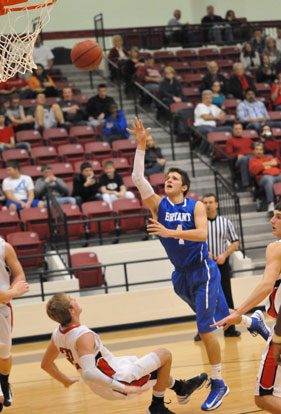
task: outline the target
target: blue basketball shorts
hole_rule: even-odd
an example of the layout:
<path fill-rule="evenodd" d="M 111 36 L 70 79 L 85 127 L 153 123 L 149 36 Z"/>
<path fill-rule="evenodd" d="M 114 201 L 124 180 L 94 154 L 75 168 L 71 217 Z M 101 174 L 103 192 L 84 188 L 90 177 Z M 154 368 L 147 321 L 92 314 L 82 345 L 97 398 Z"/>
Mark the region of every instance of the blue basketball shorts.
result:
<path fill-rule="evenodd" d="M 206 259 L 203 263 L 195 267 L 179 271 L 175 270 L 172 275 L 172 280 L 175 292 L 182 299 L 187 302 L 196 314 L 196 319 L 199 333 L 204 333 L 211 332 L 217 328 L 211 328 L 210 325 L 229 315 L 229 309 L 220 283 L 221 277 L 220 272 L 214 260 Z"/>

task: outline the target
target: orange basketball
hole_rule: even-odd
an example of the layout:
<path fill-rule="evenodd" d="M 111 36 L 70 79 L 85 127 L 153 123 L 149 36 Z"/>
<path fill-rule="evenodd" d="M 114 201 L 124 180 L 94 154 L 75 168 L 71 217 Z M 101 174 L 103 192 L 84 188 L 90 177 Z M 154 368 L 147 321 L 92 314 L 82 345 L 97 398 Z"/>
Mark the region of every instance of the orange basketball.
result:
<path fill-rule="evenodd" d="M 79 42 L 72 48 L 71 53 L 71 59 L 73 64 L 79 69 L 83 71 L 90 71 L 95 69 L 99 66 L 101 62 L 103 57 L 103 53 L 101 48 L 98 43 L 90 39 Z"/>

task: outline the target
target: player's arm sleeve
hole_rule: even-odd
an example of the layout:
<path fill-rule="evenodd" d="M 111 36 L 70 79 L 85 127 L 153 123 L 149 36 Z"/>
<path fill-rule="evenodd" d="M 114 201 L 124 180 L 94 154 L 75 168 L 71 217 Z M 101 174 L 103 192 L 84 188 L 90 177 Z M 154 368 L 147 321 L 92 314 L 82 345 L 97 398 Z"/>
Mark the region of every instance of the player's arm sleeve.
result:
<path fill-rule="evenodd" d="M 101 372 L 96 366 L 95 358 L 93 354 L 88 354 L 80 357 L 81 366 L 82 370 L 82 377 L 86 380 L 102 386 L 120 391 L 125 391 L 125 385 L 114 379 L 109 377 Z"/>
<path fill-rule="evenodd" d="M 137 187 L 141 195 L 142 199 L 146 199 L 154 195 L 154 191 L 150 183 L 145 179 L 144 174 L 144 165 L 145 151 L 137 149 L 135 154 L 133 171 L 132 175 L 132 179 L 134 183 Z"/>

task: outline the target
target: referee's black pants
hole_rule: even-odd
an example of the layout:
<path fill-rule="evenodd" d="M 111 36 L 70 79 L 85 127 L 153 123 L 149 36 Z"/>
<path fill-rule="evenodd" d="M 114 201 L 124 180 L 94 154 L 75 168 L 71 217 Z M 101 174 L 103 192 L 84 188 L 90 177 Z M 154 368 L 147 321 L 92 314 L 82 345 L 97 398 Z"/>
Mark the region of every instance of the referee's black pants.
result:
<path fill-rule="evenodd" d="M 221 284 L 227 303 L 229 308 L 234 309 L 234 305 L 232 296 L 231 283 L 231 268 L 229 263 L 229 259 L 227 258 L 224 264 L 218 265 L 221 275 Z M 231 332 L 235 330 L 235 326 L 231 325 L 227 330 L 227 332 Z"/>

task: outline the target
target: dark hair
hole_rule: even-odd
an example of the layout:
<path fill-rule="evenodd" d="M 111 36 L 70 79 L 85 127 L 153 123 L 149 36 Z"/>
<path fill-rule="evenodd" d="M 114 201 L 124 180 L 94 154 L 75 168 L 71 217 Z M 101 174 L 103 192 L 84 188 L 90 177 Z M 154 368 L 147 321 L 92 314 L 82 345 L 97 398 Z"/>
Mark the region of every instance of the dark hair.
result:
<path fill-rule="evenodd" d="M 98 85 L 98 89 L 105 88 L 107 88 L 107 85 L 104 83 L 102 83 Z"/>
<path fill-rule="evenodd" d="M 281 211 L 281 201 L 280 201 L 275 205 L 274 209 L 280 211 Z"/>
<path fill-rule="evenodd" d="M 207 193 L 203 195 L 202 200 L 204 200 L 206 198 L 212 197 L 216 200 L 214 201 L 217 202 L 217 198 L 215 194 L 213 193 Z"/>
<path fill-rule="evenodd" d="M 225 19 L 227 19 L 230 14 L 233 13 L 235 19 L 235 14 L 233 10 L 229 10 L 226 12 Z"/>
<path fill-rule="evenodd" d="M 41 170 L 42 172 L 48 170 L 52 170 L 52 168 L 50 164 L 46 163 L 45 163 L 41 165 Z"/>
<path fill-rule="evenodd" d="M 185 185 L 188 187 L 186 191 L 185 190 L 183 194 L 185 197 L 190 187 L 190 179 L 186 171 L 183 170 L 179 168 L 175 167 L 170 167 L 166 175 L 166 178 L 170 173 L 174 172 L 178 173 L 181 177 L 182 181 L 182 185 L 185 186 Z"/>
<path fill-rule="evenodd" d="M 110 160 L 106 160 L 108 161 L 105 161 L 103 167 L 106 168 L 108 166 L 113 166 L 115 168 L 114 162 Z"/>
<path fill-rule="evenodd" d="M 90 162 L 83 162 L 80 166 L 80 171 L 81 173 L 84 169 L 89 168 L 93 168 Z"/>
<path fill-rule="evenodd" d="M 232 126 L 233 129 L 235 125 L 241 125 L 243 129 L 243 123 L 239 121 L 235 121 Z"/>
<path fill-rule="evenodd" d="M 245 90 L 245 94 L 246 94 L 250 91 L 254 92 L 255 96 L 256 94 L 256 90 L 253 88 L 250 87 Z"/>
<path fill-rule="evenodd" d="M 257 147 L 261 146 L 264 150 L 264 146 L 262 142 L 257 141 L 257 142 L 254 143 L 253 146 L 254 151 L 256 148 Z"/>
<path fill-rule="evenodd" d="M 243 44 L 242 52 L 244 57 L 248 56 L 253 57 L 255 57 L 255 51 L 254 51 L 252 46 L 250 42 L 245 42 L 244 46 Z M 246 49 L 246 45 L 248 45 L 248 43 L 251 47 L 251 52 L 249 53 Z"/>
<path fill-rule="evenodd" d="M 14 160 L 11 160 L 6 163 L 6 168 L 12 167 L 10 168 L 18 169 L 18 170 L 20 169 L 19 166 L 18 162 Z"/>
<path fill-rule="evenodd" d="M 16 93 L 12 95 L 10 99 L 11 99 L 11 101 L 14 99 L 20 99 L 19 94 Z"/>

